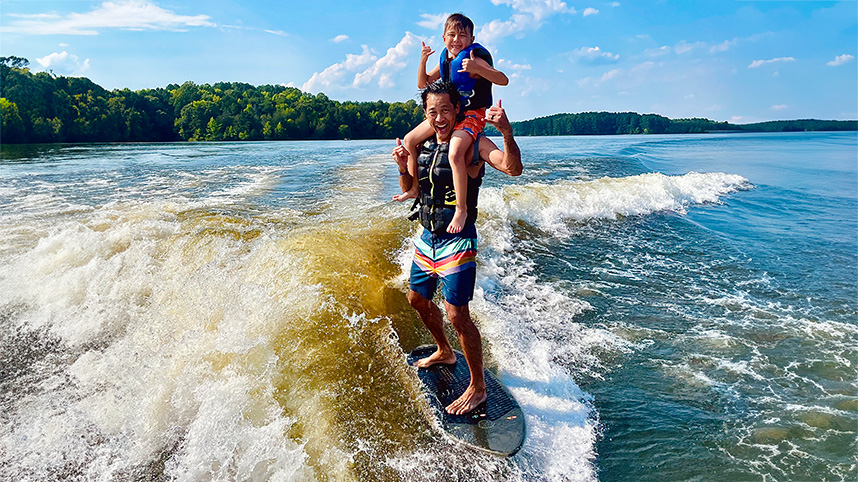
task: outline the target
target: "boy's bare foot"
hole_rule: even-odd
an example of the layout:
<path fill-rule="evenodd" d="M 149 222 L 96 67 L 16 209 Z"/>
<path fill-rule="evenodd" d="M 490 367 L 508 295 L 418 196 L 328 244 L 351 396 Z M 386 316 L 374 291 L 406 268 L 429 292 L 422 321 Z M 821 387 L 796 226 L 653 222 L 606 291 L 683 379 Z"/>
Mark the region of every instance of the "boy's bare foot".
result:
<path fill-rule="evenodd" d="M 451 352 L 447 353 L 437 350 L 429 356 L 416 361 L 413 365 L 419 368 L 425 368 L 437 364 L 455 364 L 457 360 L 455 353 Z"/>
<path fill-rule="evenodd" d="M 409 199 L 413 199 L 418 198 L 419 190 L 410 190 L 398 195 L 393 196 L 393 200 L 398 201 L 404 201 Z"/>
<path fill-rule="evenodd" d="M 486 392 L 485 387 L 478 389 L 473 385 L 469 385 L 463 395 L 446 407 L 446 412 L 455 415 L 460 415 L 465 414 L 473 410 L 486 400 Z"/>
<path fill-rule="evenodd" d="M 464 226 L 464 224 L 467 218 L 467 212 L 464 210 L 456 209 L 454 216 L 447 228 L 447 232 L 453 234 L 461 232 Z"/>

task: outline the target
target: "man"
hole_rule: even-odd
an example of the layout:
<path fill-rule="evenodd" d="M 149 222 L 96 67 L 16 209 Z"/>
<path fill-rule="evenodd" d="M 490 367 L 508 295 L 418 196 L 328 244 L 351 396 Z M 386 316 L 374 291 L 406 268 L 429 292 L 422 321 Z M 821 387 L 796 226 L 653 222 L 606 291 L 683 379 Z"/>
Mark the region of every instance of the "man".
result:
<path fill-rule="evenodd" d="M 420 183 L 419 211 L 415 214 L 425 229 L 416 243 L 408 299 L 430 332 L 438 347 L 433 354 L 418 361 L 416 367 L 423 368 L 439 363 L 455 363 L 456 357 L 443 329 L 443 316 L 438 306 L 432 302 L 438 280 L 442 281 L 447 316 L 456 332 L 470 371 L 470 383 L 463 395 L 445 408 L 448 413 L 460 415 L 471 411 L 486 400 L 481 337 L 470 316 L 468 304 L 472 297 L 475 281 L 476 231 L 474 226 L 478 194 L 486 164 L 511 176 L 519 176 L 523 169 L 520 151 L 513 137 L 511 126 L 499 102 L 486 111 L 486 122 L 495 126 L 503 136 L 504 151 L 500 150 L 492 141 L 484 137 L 479 138 L 468 161 L 467 218 L 461 233 L 448 233 L 447 228 L 455 213 L 455 194 L 449 157 L 449 146 L 459 110 L 459 93 L 453 84 L 435 82 L 424 89 L 421 95 L 425 116 L 435 134 L 420 149 L 417 181 L 408 173 L 408 152 L 398 139 L 392 154 L 399 167 L 400 187 L 404 193 L 416 182 Z"/>

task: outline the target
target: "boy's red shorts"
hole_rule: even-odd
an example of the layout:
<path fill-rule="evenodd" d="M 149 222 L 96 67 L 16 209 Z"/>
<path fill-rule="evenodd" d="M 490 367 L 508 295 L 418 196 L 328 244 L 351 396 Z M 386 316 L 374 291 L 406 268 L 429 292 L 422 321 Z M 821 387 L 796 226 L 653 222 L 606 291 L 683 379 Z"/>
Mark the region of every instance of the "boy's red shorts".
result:
<path fill-rule="evenodd" d="M 456 130 L 462 130 L 468 133 L 475 140 L 480 133 L 484 130 L 486 122 L 485 121 L 485 117 L 486 107 L 474 110 L 468 110 L 464 112 L 465 118 L 454 126 Z"/>

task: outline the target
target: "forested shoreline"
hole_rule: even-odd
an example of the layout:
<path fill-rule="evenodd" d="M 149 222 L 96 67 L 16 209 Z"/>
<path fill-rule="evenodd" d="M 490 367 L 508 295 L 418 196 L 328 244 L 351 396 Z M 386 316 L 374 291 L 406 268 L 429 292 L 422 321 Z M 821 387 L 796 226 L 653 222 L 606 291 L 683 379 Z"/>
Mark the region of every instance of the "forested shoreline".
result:
<path fill-rule="evenodd" d="M 703 118 L 672 119 L 656 114 L 640 114 L 632 112 L 619 113 L 596 112 L 574 114 L 559 114 L 513 123 L 515 135 L 532 136 L 573 135 L 659 134 L 678 134 L 724 132 L 787 132 L 810 131 L 858 131 L 858 121 L 817 120 L 813 119 L 765 122 L 750 124 L 733 124 L 726 122 L 718 122 Z"/>
<path fill-rule="evenodd" d="M 332 100 L 323 94 L 312 95 L 293 87 L 226 82 L 199 85 L 191 82 L 135 91 L 120 89 L 108 91 L 86 78 L 57 76 L 44 72 L 32 74 L 25 58 L 3 57 L 0 61 L 0 112 L 2 123 L 0 142 L 7 143 L 219 141 L 358 139 L 389 139 L 402 136 L 423 119 L 422 110 L 415 100 L 404 102 L 341 102 Z M 781 121 L 739 125 L 699 118 L 674 120 L 655 114 L 590 112 L 577 114 L 559 114 L 513 123 L 515 134 L 526 136 L 559 135 L 669 134 L 737 131 L 754 132 L 821 130 L 858 130 L 858 122 L 809 120 Z"/>
<path fill-rule="evenodd" d="M 32 74 L 26 66 L 26 59 L 4 58 L 0 61 L 0 108 L 2 112 L 2 143 L 231 141 L 321 139 L 369 139 L 402 136 L 423 119 L 422 110 L 416 101 L 398 102 L 337 102 L 322 94 L 312 95 L 291 87 L 267 85 L 256 87 L 246 83 L 226 82 L 199 85 L 191 82 L 159 88 L 134 91 L 127 89 L 106 90 L 86 78 L 55 76 L 45 72 Z"/>

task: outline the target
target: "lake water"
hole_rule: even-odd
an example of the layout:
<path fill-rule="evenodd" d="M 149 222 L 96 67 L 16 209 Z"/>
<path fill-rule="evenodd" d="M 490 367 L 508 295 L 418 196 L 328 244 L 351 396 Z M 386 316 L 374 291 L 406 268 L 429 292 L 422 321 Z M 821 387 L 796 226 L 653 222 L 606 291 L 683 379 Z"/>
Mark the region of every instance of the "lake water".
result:
<path fill-rule="evenodd" d="M 521 138 L 525 173 L 516 179 L 489 171 L 480 196 L 478 286 L 470 308 L 483 334 L 487 364 L 509 387 L 525 410 L 528 434 L 522 451 L 510 460 L 473 452 L 445 439 L 427 417 L 427 404 L 402 352 L 432 340 L 406 302 L 410 246 L 417 225 L 406 220 L 409 206 L 388 201 L 398 188 L 390 141 L 2 146 L 0 184 L 0 480 L 240 480 L 327 481 L 401 480 L 558 481 L 836 481 L 858 479 L 858 138 L 855 133 L 774 134 Z"/>

